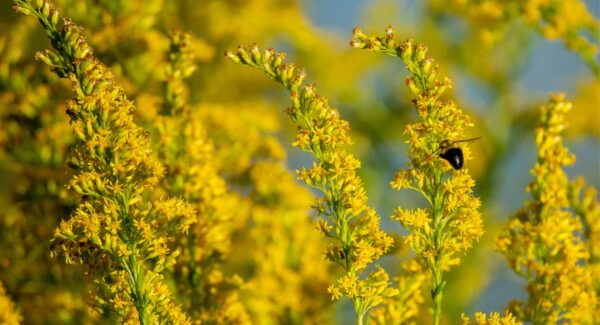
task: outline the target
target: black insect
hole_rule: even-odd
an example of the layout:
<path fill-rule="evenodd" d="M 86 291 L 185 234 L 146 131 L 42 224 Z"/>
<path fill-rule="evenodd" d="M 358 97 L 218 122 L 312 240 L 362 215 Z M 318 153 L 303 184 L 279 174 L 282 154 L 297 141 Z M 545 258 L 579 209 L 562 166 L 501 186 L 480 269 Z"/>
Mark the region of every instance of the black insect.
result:
<path fill-rule="evenodd" d="M 464 162 L 464 158 L 462 150 L 457 144 L 463 142 L 469 142 L 474 141 L 481 138 L 476 136 L 475 138 L 471 138 L 453 141 L 448 139 L 441 141 L 438 148 L 430 157 L 434 155 L 438 152 L 440 152 L 439 156 L 447 161 L 456 170 L 460 170 L 463 166 Z"/>

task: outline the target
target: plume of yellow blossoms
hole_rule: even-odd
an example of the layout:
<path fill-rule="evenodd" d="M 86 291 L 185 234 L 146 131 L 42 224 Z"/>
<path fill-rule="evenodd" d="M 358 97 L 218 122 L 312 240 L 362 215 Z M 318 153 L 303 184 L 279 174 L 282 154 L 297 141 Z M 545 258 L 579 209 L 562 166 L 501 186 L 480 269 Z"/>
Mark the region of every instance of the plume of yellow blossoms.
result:
<path fill-rule="evenodd" d="M 571 104 L 565 100 L 563 95 L 552 96 L 547 105 L 541 107 L 541 122 L 535 133 L 535 139 L 538 149 L 538 160 L 531 172 L 536 179 L 526 188 L 532 197 L 521 210 L 511 217 L 507 225 L 497 241 L 497 249 L 504 254 L 513 270 L 527 280 L 526 290 L 529 296 L 527 302 L 515 301 L 511 303 L 512 312 L 520 319 L 536 324 L 556 324 L 564 321 L 576 324 L 592 324 L 598 321 L 593 319 L 598 307 L 598 300 L 593 288 L 591 272 L 587 264 L 590 254 L 578 233 L 582 233 L 582 226 L 578 218 L 569 211 L 568 180 L 563 167 L 574 163 L 575 158 L 562 143 L 561 134 L 565 127 L 565 115 L 571 108 Z"/>
<path fill-rule="evenodd" d="M 249 323 L 249 316 L 240 300 L 238 290 L 243 282 L 239 276 L 227 277 L 223 274 L 222 264 L 230 249 L 230 245 L 233 219 L 233 208 L 238 205 L 234 196 L 227 190 L 225 180 L 219 176 L 213 143 L 209 139 L 203 121 L 188 105 L 188 88 L 184 80 L 191 76 L 196 68 L 191 35 L 174 30 L 169 36 L 170 44 L 164 78 L 164 100 L 160 114 L 155 120 L 154 127 L 157 132 L 156 151 L 160 160 L 165 163 L 166 173 L 161 184 L 169 195 L 182 197 L 191 204 L 198 214 L 198 222 L 193 225 L 189 233 L 177 237 L 177 247 L 181 248 L 182 254 L 174 268 L 174 280 L 177 284 L 179 299 L 188 315 L 203 322 L 245 324 Z"/>
<path fill-rule="evenodd" d="M 356 169 L 360 167 L 360 162 L 342 148 L 351 142 L 348 136 L 349 127 L 347 122 L 340 118 L 338 110 L 330 107 L 326 98 L 319 96 L 313 84 L 303 84 L 306 73 L 293 65 L 284 63 L 284 53 L 276 53 L 271 49 L 260 51 L 256 45 L 249 48 L 239 47 L 237 53 L 227 52 L 226 56 L 236 63 L 242 63 L 260 69 L 270 78 L 282 84 L 290 91 L 292 106 L 286 110 L 287 115 L 297 126 L 297 134 L 293 145 L 307 152 L 313 153 L 316 159 L 311 169 L 304 168 L 296 173 L 308 185 L 319 190 L 325 195 L 313 205 L 319 214 L 328 218 L 320 221 L 320 230 L 333 241 L 327 251 L 327 259 L 343 267 L 346 273 L 328 288 L 334 299 L 345 296 L 351 299 L 358 317 L 358 323 L 362 324 L 369 309 L 381 303 L 382 299 L 397 293 L 395 289 L 388 288 L 389 275 L 379 266 L 365 277 L 359 277 L 367 266 L 384 254 L 393 245 L 393 239 L 379 228 L 379 218 L 374 210 L 367 205 L 367 197 L 361 180 L 356 174 Z"/>
<path fill-rule="evenodd" d="M 596 74 L 600 76 L 600 66 L 595 58 L 598 51 L 597 43 L 600 39 L 600 24 L 587 8 L 585 2 L 580 0 L 455 0 L 449 1 L 429 0 L 429 6 L 436 11 L 441 12 L 451 11 L 463 16 L 474 26 L 484 44 L 490 44 L 506 36 L 510 27 L 515 20 L 520 19 L 527 25 L 535 29 L 544 37 L 550 40 L 561 39 L 567 48 L 579 54 Z"/>
<path fill-rule="evenodd" d="M 98 288 L 95 299 L 100 308 L 111 310 L 120 316 L 126 324 L 173 323 L 183 324 L 190 323 L 178 306 L 173 303 L 170 292 L 163 280 L 162 272 L 173 265 L 178 252 L 169 250 L 168 243 L 172 235 L 186 232 L 195 220 L 195 211 L 181 199 L 148 199 L 149 191 L 155 187 L 164 173 L 163 167 L 151 156 L 149 135 L 133 122 L 133 104 L 129 101 L 120 85 L 115 82 L 113 73 L 95 58 L 79 27 L 67 19 L 61 19 L 59 12 L 49 0 L 28 1 L 14 0 L 14 9 L 18 12 L 36 17 L 45 30 L 55 50 L 40 52 L 36 57 L 51 67 L 56 74 L 71 81 L 76 97 L 68 103 L 66 111 L 77 139 L 69 159 L 69 166 L 76 172 L 68 185 L 82 195 L 82 202 L 69 219 L 63 222 L 56 231 L 51 249 L 53 255 L 62 255 L 67 262 L 87 265 L 87 274 L 93 278 Z"/>
<path fill-rule="evenodd" d="M 351 43 L 352 47 L 383 53 L 401 58 L 407 67 L 410 75 L 406 80 L 407 87 L 415 97 L 413 101 L 421 121 L 405 126 L 405 133 L 408 137 L 410 164 L 412 168 L 399 170 L 391 183 L 392 187 L 399 190 L 405 188 L 417 191 L 428 201 L 429 207 L 412 210 L 400 208 L 396 210 L 393 219 L 398 220 L 410 233 L 405 239 L 408 245 L 421 257 L 424 264 L 431 274 L 432 284 L 431 294 L 434 304 L 434 323 L 439 324 L 441 320 L 443 290 L 446 284 L 442 274 L 460 262 L 459 253 L 466 252 L 483 233 L 479 199 L 473 195 L 474 181 L 465 169 L 448 172 L 453 169 L 446 161 L 438 157 L 441 142 L 445 140 L 454 141 L 464 138 L 464 129 L 471 125 L 468 117 L 452 101 L 444 101 L 439 98 L 451 85 L 449 78 L 440 79 L 438 75 L 438 67 L 434 65 L 433 60 L 426 56 L 427 48 L 423 45 L 415 44 L 410 40 L 399 42 L 395 40 L 394 32 L 388 27 L 385 36 L 379 37 L 367 36 L 358 29 L 354 29 L 354 37 Z M 470 159 L 469 149 L 463 146 L 465 161 Z"/>

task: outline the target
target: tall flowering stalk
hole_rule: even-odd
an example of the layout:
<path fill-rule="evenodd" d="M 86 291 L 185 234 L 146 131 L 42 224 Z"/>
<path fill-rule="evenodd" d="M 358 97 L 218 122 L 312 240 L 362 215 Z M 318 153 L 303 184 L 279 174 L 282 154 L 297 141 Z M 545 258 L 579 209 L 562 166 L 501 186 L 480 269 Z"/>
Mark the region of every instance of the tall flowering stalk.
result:
<path fill-rule="evenodd" d="M 51 67 L 56 74 L 71 81 L 76 97 L 68 103 L 66 111 L 77 139 L 69 159 L 69 165 L 75 172 L 68 186 L 82 195 L 82 201 L 69 220 L 63 221 L 55 232 L 51 254 L 64 256 L 66 262 L 87 265 L 87 273 L 97 285 L 98 291 L 95 297 L 98 307 L 116 312 L 126 322 L 145 324 L 154 323 L 189 323 L 186 317 L 172 301 L 170 292 L 163 280 L 163 272 L 175 263 L 178 251 L 170 251 L 168 244 L 170 236 L 187 231 L 195 219 L 195 211 L 181 199 L 150 199 L 148 191 L 153 189 L 164 173 L 163 167 L 150 155 L 149 134 L 134 124 L 132 113 L 134 106 L 127 98 L 121 86 L 115 82 L 113 74 L 95 58 L 79 27 L 67 19 L 61 19 L 59 12 L 49 0 L 28 1 L 14 0 L 15 11 L 36 17 L 45 30 L 55 50 L 39 52 L 36 57 Z"/>
<path fill-rule="evenodd" d="M 154 125 L 157 134 L 156 151 L 161 161 L 165 162 L 166 174 L 160 185 L 171 195 L 181 196 L 194 207 L 198 214 L 198 219 L 187 234 L 176 239 L 183 254 L 174 268 L 173 280 L 177 283 L 179 298 L 188 314 L 204 322 L 216 322 L 220 320 L 229 323 L 244 324 L 249 323 L 249 316 L 239 298 L 238 290 L 242 282 L 240 276 L 226 277 L 223 273 L 222 264 L 230 249 L 231 234 L 233 230 L 233 208 L 239 204 L 227 189 L 225 180 L 219 176 L 214 145 L 208 137 L 207 131 L 201 118 L 190 109 L 188 102 L 188 89 L 185 79 L 191 76 L 196 67 L 191 35 L 178 31 L 174 31 L 169 34 L 170 43 L 164 77 L 164 100 L 160 114 L 156 119 Z"/>
<path fill-rule="evenodd" d="M 571 108 L 571 104 L 565 100 L 563 95 L 552 96 L 546 105 L 541 108 L 541 122 L 535 132 L 535 139 L 538 149 L 538 159 L 531 172 L 536 179 L 526 188 L 532 197 L 521 210 L 511 217 L 503 232 L 497 241 L 497 247 L 505 256 L 513 270 L 527 280 L 528 301 L 514 301 L 510 307 L 519 318 L 534 324 L 555 324 L 565 321 L 577 324 L 595 324 L 593 317 L 599 305 L 593 288 L 591 272 L 587 264 L 590 255 L 581 237 L 582 225 L 576 216 L 569 210 L 568 179 L 563 167 L 571 165 L 575 162 L 575 157 L 563 146 L 561 134 L 565 128 L 565 115 Z"/>
<path fill-rule="evenodd" d="M 286 110 L 288 117 L 297 124 L 298 130 L 293 145 L 307 152 L 314 154 L 316 160 L 311 168 L 297 171 L 299 178 L 307 184 L 321 191 L 325 195 L 313 205 L 320 215 L 328 219 L 320 221 L 320 229 L 325 236 L 334 239 L 327 251 L 327 259 L 341 266 L 346 273 L 328 288 L 335 300 L 344 295 L 351 299 L 358 317 L 358 323 L 362 324 L 369 310 L 380 303 L 382 299 L 397 293 L 395 289 L 388 288 L 389 277 L 383 269 L 377 266 L 376 270 L 361 279 L 361 273 L 392 246 L 394 240 L 379 228 L 379 218 L 374 210 L 367 205 L 367 197 L 362 182 L 355 172 L 361 164 L 356 158 L 344 150 L 344 146 L 351 143 L 348 133 L 349 129 L 348 123 L 340 117 L 338 110 L 330 107 L 326 99 L 317 94 L 315 86 L 311 84 L 303 84 L 306 73 L 293 65 L 284 63 L 284 53 L 276 53 L 271 49 L 260 51 L 256 45 L 249 48 L 239 47 L 237 53 L 227 52 L 226 56 L 236 63 L 241 63 L 260 69 L 270 78 L 284 85 L 291 94 L 292 106 Z"/>
<path fill-rule="evenodd" d="M 383 53 L 401 58 L 411 75 L 406 80 L 407 87 L 415 97 L 413 101 L 420 118 L 419 122 L 408 124 L 404 129 L 408 137 L 410 164 L 410 168 L 399 170 L 391 183 L 392 187 L 399 190 L 404 188 L 414 190 L 421 194 L 429 204 L 428 208 L 410 209 L 397 208 L 393 219 L 397 220 L 410 232 L 405 239 L 408 245 L 421 257 L 424 264 L 431 274 L 434 324 L 440 324 L 441 320 L 443 292 L 446 284 L 443 276 L 451 267 L 460 263 L 459 254 L 467 251 L 483 233 L 482 221 L 479 209 L 481 204 L 479 199 L 473 195 L 474 181 L 465 169 L 452 171 L 452 167 L 444 160 L 439 157 L 440 143 L 445 140 L 454 141 L 464 139 L 464 129 L 471 125 L 468 117 L 452 101 L 443 101 L 440 97 L 451 85 L 449 78 L 441 79 L 438 75 L 438 67 L 434 65 L 433 60 L 426 56 L 427 48 L 423 45 L 415 44 L 410 40 L 399 42 L 395 40 L 394 32 L 388 27 L 385 36 L 379 37 L 368 36 L 355 28 L 351 46 L 379 53 Z M 462 147 L 466 161 L 471 157 L 468 148 Z"/>

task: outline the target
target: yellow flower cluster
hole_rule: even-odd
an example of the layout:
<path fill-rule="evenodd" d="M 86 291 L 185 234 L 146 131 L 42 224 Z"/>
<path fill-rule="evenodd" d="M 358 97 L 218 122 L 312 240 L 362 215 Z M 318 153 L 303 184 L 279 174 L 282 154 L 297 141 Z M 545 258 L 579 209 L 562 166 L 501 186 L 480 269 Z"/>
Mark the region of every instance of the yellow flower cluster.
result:
<path fill-rule="evenodd" d="M 360 324 L 370 308 L 381 302 L 384 297 L 392 295 L 397 292 L 388 287 L 388 276 L 381 268 L 361 280 L 359 274 L 370 264 L 378 258 L 392 246 L 393 240 L 379 228 L 379 219 L 374 210 L 367 205 L 367 198 L 362 182 L 356 174 L 360 162 L 342 148 L 351 142 L 348 136 L 349 124 L 340 117 L 338 110 L 330 107 L 326 99 L 318 94 L 314 85 L 304 85 L 305 72 L 284 61 L 284 54 L 268 49 L 261 52 L 255 45 L 247 49 L 239 46 L 237 53 L 227 52 L 226 56 L 235 62 L 244 64 L 260 69 L 270 78 L 282 84 L 290 91 L 292 106 L 286 110 L 287 116 L 298 125 L 297 134 L 293 145 L 313 154 L 316 159 L 311 169 L 303 168 L 298 172 L 299 178 L 309 185 L 324 193 L 324 197 L 318 200 L 315 207 L 320 215 L 325 216 L 329 220 L 321 220 L 320 228 L 324 235 L 337 240 L 327 249 L 327 259 L 342 266 L 347 273 L 328 289 L 335 299 L 345 295 L 352 299 Z"/>
<path fill-rule="evenodd" d="M 390 298 L 386 298 L 382 304 L 369 313 L 369 323 L 384 325 L 387 324 L 418 324 L 417 317 L 419 313 L 420 305 L 424 303 L 423 290 L 424 284 L 428 279 L 427 274 L 420 263 L 415 258 L 402 262 L 402 271 L 401 275 L 395 276 L 394 281 L 397 285 L 398 295 Z"/>
<path fill-rule="evenodd" d="M 592 278 L 597 297 L 600 297 L 600 204 L 597 191 L 593 186 L 586 186 L 585 182 L 583 178 L 579 178 L 570 183 L 569 196 L 570 206 L 573 208 L 584 228 L 583 235 L 585 239 L 585 243 L 590 254 L 590 257 L 587 264 L 591 269 Z M 596 311 L 596 320 L 600 320 L 600 307 Z"/>
<path fill-rule="evenodd" d="M 565 115 L 571 108 L 571 104 L 565 100 L 563 95 L 552 96 L 547 105 L 541 107 L 541 122 L 535 133 L 535 139 L 538 150 L 538 159 L 532 171 L 535 180 L 526 188 L 533 198 L 525 204 L 524 208 L 511 217 L 502 234 L 497 241 L 497 247 L 506 257 L 512 269 L 527 280 L 526 290 L 529 296 L 527 302 L 515 301 L 511 304 L 512 312 L 520 319 L 537 324 L 556 323 L 567 321 L 579 324 L 592 324 L 595 312 L 598 307 L 598 300 L 593 288 L 591 273 L 586 264 L 590 254 L 578 233 L 583 231 L 581 223 L 569 210 L 568 179 L 563 167 L 574 163 L 575 157 L 563 146 L 561 134 L 565 128 Z"/>
<path fill-rule="evenodd" d="M 11 300 L 7 295 L 4 287 L 0 281 L 0 323 L 8 325 L 16 325 L 21 324 L 22 318 L 20 314 L 15 307 L 14 303 Z"/>
<path fill-rule="evenodd" d="M 464 325 L 519 325 L 523 323 L 519 321 L 511 314 L 506 312 L 503 316 L 496 312 L 492 312 L 489 317 L 485 314 L 480 312 L 476 312 L 473 320 L 467 316 L 463 314 L 462 317 Z"/>
<path fill-rule="evenodd" d="M 69 186 L 82 195 L 82 202 L 69 219 L 56 230 L 52 248 L 53 255 L 64 255 L 67 262 L 88 265 L 88 275 L 94 276 L 98 285 L 98 302 L 101 308 L 110 308 L 126 320 L 143 324 L 161 321 L 188 323 L 187 318 L 173 302 L 169 290 L 163 282 L 163 271 L 174 264 L 178 251 L 171 252 L 168 246 L 169 235 L 176 233 L 185 233 L 196 219 L 195 211 L 184 201 L 174 198 L 147 200 L 147 192 L 152 189 L 163 175 L 164 169 L 150 154 L 149 134 L 136 126 L 132 119 L 133 106 L 120 86 L 115 83 L 113 74 L 95 58 L 79 27 L 67 19 L 61 19 L 59 12 L 50 1 L 14 1 L 17 11 L 37 18 L 46 31 L 55 49 L 38 53 L 37 58 L 49 65 L 58 76 L 68 78 L 72 83 L 76 98 L 68 103 L 67 111 L 77 140 L 68 164 L 76 171 Z"/>
<path fill-rule="evenodd" d="M 256 323 L 265 324 L 295 323 L 310 324 L 321 324 L 329 320 L 324 308 L 332 303 L 326 291 L 330 280 L 327 271 L 329 266 L 321 254 L 325 248 L 324 240 L 320 237 L 308 215 L 313 197 L 307 189 L 298 184 L 283 162 L 278 160 L 256 162 L 249 171 L 253 189 L 250 195 L 252 199 L 251 217 L 256 226 L 250 230 L 250 240 L 255 241 L 260 249 L 246 250 L 255 260 L 256 275 L 248 281 L 247 301 Z"/>
<path fill-rule="evenodd" d="M 160 184 L 169 195 L 183 197 L 197 211 L 198 217 L 190 232 L 176 238 L 176 245 L 181 248 L 182 255 L 174 269 L 179 297 L 187 314 L 204 322 L 232 322 L 240 324 L 249 322 L 249 316 L 239 298 L 238 290 L 244 283 L 239 276 L 226 277 L 223 273 L 221 264 L 229 252 L 234 212 L 230 211 L 236 204 L 236 198 L 227 191 L 225 180 L 219 176 L 215 154 L 215 149 L 206 132 L 202 119 L 191 111 L 188 102 L 188 90 L 185 80 L 196 70 L 191 34 L 174 31 L 169 34 L 170 44 L 168 55 L 168 62 L 165 67 L 164 100 L 160 114 L 155 119 L 154 128 L 158 137 L 155 150 L 160 160 L 164 162 L 166 170 L 165 176 Z"/>
<path fill-rule="evenodd" d="M 432 59 L 426 56 L 427 47 L 415 44 L 410 40 L 402 42 L 396 41 L 394 33 L 389 27 L 384 37 L 374 37 L 365 35 L 359 29 L 355 29 L 351 46 L 357 48 L 399 57 L 403 60 L 410 74 L 406 81 L 407 87 L 415 97 L 413 101 L 421 121 L 405 126 L 405 133 L 408 137 L 410 163 L 412 168 L 399 170 L 391 183 L 392 187 L 399 190 L 405 188 L 419 192 L 429 203 L 429 208 L 413 210 L 398 208 L 393 218 L 401 223 L 410 232 L 405 240 L 422 258 L 423 262 L 432 275 L 432 297 L 434 301 L 434 319 L 436 324 L 440 323 L 442 295 L 446 283 L 443 279 L 443 274 L 452 266 L 460 263 L 459 253 L 466 252 L 483 233 L 479 199 L 473 195 L 474 181 L 465 169 L 454 171 L 450 176 L 446 173 L 453 168 L 446 161 L 438 157 L 443 141 L 452 143 L 464 137 L 464 129 L 471 124 L 467 116 L 451 101 L 444 101 L 439 98 L 451 85 L 448 78 L 440 79 Z M 467 148 L 463 148 L 465 160 L 469 160 L 470 154 Z"/>
<path fill-rule="evenodd" d="M 542 36 L 550 40 L 561 39 L 568 48 L 578 53 L 596 73 L 600 73 L 600 67 L 596 61 L 595 57 L 598 50 L 597 42 L 600 37 L 600 26 L 598 22 L 587 8 L 583 0 L 529 0 L 525 1 L 485 0 L 455 0 L 451 1 L 429 0 L 429 6 L 437 12 L 454 12 L 465 17 L 475 28 L 484 44 L 492 44 L 506 36 L 511 25 L 515 20 L 520 19 L 527 25 L 539 31 Z"/>
<path fill-rule="evenodd" d="M 86 26 L 86 34 L 95 54 L 109 67 L 138 109 L 132 112 L 137 124 L 149 130 L 154 154 L 164 167 L 165 175 L 152 190 L 153 197 L 182 196 L 197 212 L 199 221 L 192 225 L 188 234 L 172 234 L 168 248 L 180 251 L 176 264 L 165 275 L 176 300 L 191 317 L 203 322 L 227 323 L 238 322 L 236 315 L 249 312 L 252 323 L 324 323 L 331 311 L 332 302 L 326 291 L 330 275 L 327 261 L 323 258 L 324 242 L 312 223 L 308 212 L 312 198 L 298 193 L 301 186 L 294 181 L 292 172 L 278 173 L 278 180 L 257 173 L 282 169 L 286 151 L 276 138 L 281 129 L 275 108 L 263 101 L 247 98 L 270 85 L 255 76 L 229 72 L 236 68 L 213 58 L 214 49 L 229 42 L 240 42 L 239 25 L 260 15 L 261 28 L 245 30 L 243 38 L 262 39 L 283 31 L 297 42 L 298 48 L 321 48 L 312 59 L 336 56 L 330 45 L 319 39 L 296 0 L 282 7 L 276 0 L 262 0 L 243 4 L 218 1 L 210 6 L 197 6 L 176 2 L 132 0 L 103 2 L 68 0 L 55 0 L 76 23 Z M 1 188 L 0 203 L 9 208 L 0 212 L 0 246 L 6 248 L 0 260 L 0 275 L 27 323 L 95 323 L 115 319 L 115 313 L 105 309 L 98 313 L 87 309 L 93 279 L 82 277 L 85 265 L 60 266 L 48 253 L 48 240 L 62 218 L 75 208 L 80 196 L 66 188 L 70 176 L 64 169 L 75 137 L 65 113 L 70 86 L 47 69 L 41 69 L 31 54 L 39 42 L 36 20 L 5 12 L 1 24 L 6 32 L 0 36 L 0 165 L 8 170 L 9 185 Z M 165 26 L 176 26 L 202 34 L 203 40 L 188 41 L 183 34 L 172 51 L 187 51 L 188 44 L 203 69 L 190 78 L 195 90 L 190 95 L 188 124 L 183 126 L 163 110 L 166 88 L 165 53 L 170 49 L 169 38 L 163 31 Z M 203 267 L 195 277 L 202 284 L 196 289 L 200 294 L 200 316 L 190 312 L 189 275 L 190 250 Z M 266 189 L 276 187 L 287 196 L 274 202 Z M 186 98 L 187 90 L 181 88 L 172 92 L 178 101 Z M 184 87 L 180 74 L 170 79 Z M 193 247 L 186 238 L 193 236 L 197 244 Z M 297 258 L 287 258 L 288 252 L 297 252 Z M 286 174 L 291 182 L 281 182 L 282 174 Z M 323 79 L 332 86 L 335 78 Z M 336 67 L 343 68 L 344 64 L 336 60 Z M 223 86 L 232 91 L 223 95 Z"/>

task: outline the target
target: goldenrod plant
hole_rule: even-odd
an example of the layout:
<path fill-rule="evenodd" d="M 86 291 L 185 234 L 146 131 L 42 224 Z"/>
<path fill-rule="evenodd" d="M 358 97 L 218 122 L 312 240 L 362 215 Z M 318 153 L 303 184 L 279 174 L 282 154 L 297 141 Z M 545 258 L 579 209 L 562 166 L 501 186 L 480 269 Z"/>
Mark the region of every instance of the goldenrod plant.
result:
<path fill-rule="evenodd" d="M 442 304 L 443 294 L 446 283 L 443 276 L 451 267 L 460 263 L 460 253 L 466 252 L 483 233 L 479 199 L 473 193 L 474 181 L 460 161 L 460 166 L 450 159 L 441 159 L 450 148 L 443 148 L 444 143 L 450 142 L 450 145 L 465 138 L 465 128 L 471 126 L 468 116 L 451 101 L 444 101 L 440 98 L 446 89 L 451 87 L 450 79 L 438 77 L 438 68 L 426 54 L 427 48 L 410 40 L 398 42 L 392 29 L 388 28 L 384 37 L 367 36 L 356 28 L 350 46 L 379 53 L 383 53 L 401 58 L 407 67 L 410 75 L 406 80 L 406 85 L 415 98 L 413 102 L 421 121 L 407 125 L 404 132 L 408 137 L 410 164 L 409 168 L 398 171 L 391 184 L 394 189 L 413 189 L 423 196 L 429 205 L 426 209 L 420 208 L 412 210 L 398 207 L 393 218 L 398 220 L 409 233 L 405 240 L 412 249 L 422 258 L 422 262 L 431 276 L 431 297 L 433 301 L 434 324 L 440 324 L 442 315 Z M 462 151 L 467 162 L 470 158 L 470 153 L 464 145 Z"/>
<path fill-rule="evenodd" d="M 564 321 L 579 324 L 592 324 L 597 322 L 598 306 L 598 298 L 594 289 L 591 269 L 587 265 L 591 255 L 585 243 L 586 238 L 578 235 L 584 231 L 580 219 L 569 210 L 569 182 L 564 167 L 571 165 L 575 162 L 575 156 L 563 145 L 562 132 L 566 128 L 565 117 L 572 105 L 561 95 L 554 95 L 541 109 L 540 123 L 535 132 L 535 141 L 538 149 L 536 166 L 530 171 L 535 180 L 526 188 L 532 197 L 521 210 L 511 217 L 497 243 L 498 250 L 505 255 L 510 267 L 527 281 L 526 289 L 528 296 L 527 301 L 513 301 L 509 307 L 518 318 L 535 324 L 559 323 Z M 579 205 L 580 214 L 587 215 Z"/>
<path fill-rule="evenodd" d="M 334 3 L 299 0 L 214 0 L 207 2 L 150 0 L 18 0 L 19 8 L 35 16 L 35 20 L 12 10 L 10 0 L 0 7 L 0 282 L 0 323 L 17 320 L 24 324 L 202 323 L 207 324 L 434 324 L 552 324 L 547 318 L 530 319 L 535 311 L 555 310 L 560 323 L 585 324 L 598 322 L 598 243 L 597 147 L 600 125 L 598 117 L 597 32 L 594 4 L 582 1 L 374 1 L 357 6 L 348 2 L 343 13 L 327 18 Z M 520 190 L 526 185 L 540 105 L 548 88 L 565 90 L 575 105 L 559 119 L 567 126 L 559 136 L 578 157 L 558 191 L 568 200 L 538 213 L 551 221 L 566 215 L 574 227 L 554 233 L 556 227 L 540 228 L 536 234 L 508 231 L 519 220 L 530 227 L 535 218 L 505 220 L 528 194 Z M 493 246 L 497 236 L 520 244 L 533 238 L 538 260 L 530 265 L 534 270 L 568 270 L 518 277 Z M 293 68 L 275 52 L 246 48 L 233 56 L 259 66 L 258 71 L 245 71 L 219 54 L 248 42 L 283 48 L 293 61 L 305 67 L 318 88 L 302 81 L 302 70 Z M 366 55 L 347 46 L 349 26 L 359 24 L 371 32 L 391 23 L 397 28 L 377 38 L 357 33 L 353 45 L 370 46 L 403 59 L 409 72 L 387 55 Z M 268 75 L 287 85 L 293 106 L 281 115 L 281 93 L 263 72 L 277 65 Z M 581 256 L 577 261 L 546 249 L 548 243 L 577 249 Z M 515 261 L 534 256 L 522 250 L 507 252 Z M 538 200 L 534 191 L 525 208 L 532 217 Z M 418 191 L 393 191 L 388 184 L 393 176 L 393 186 L 410 186 Z M 526 300 L 506 306 L 508 300 L 529 294 Z M 549 43 L 557 38 L 575 53 Z M 540 81 L 540 66 L 554 75 Z M 396 34 L 428 45 L 396 40 Z M 548 62 L 560 56 L 562 70 Z M 47 53 L 46 28 L 54 49 Z M 42 68 L 35 52 L 52 66 Z M 77 52 L 94 48 L 92 56 Z"/>
<path fill-rule="evenodd" d="M 126 322 L 137 320 L 142 324 L 162 322 L 189 323 L 187 317 L 172 300 L 169 290 L 163 280 L 163 272 L 174 264 L 179 251 L 170 251 L 168 244 L 170 234 L 181 232 L 185 233 L 195 221 L 195 211 L 185 202 L 177 198 L 149 199 L 146 192 L 153 189 L 165 172 L 159 162 L 149 157 L 150 149 L 149 134 L 132 121 L 134 107 L 107 68 L 95 58 L 79 27 L 67 19 L 63 20 L 54 5 L 48 1 L 15 1 L 15 10 L 38 19 L 51 41 L 55 51 L 48 50 L 38 53 L 37 58 L 47 64 L 59 76 L 71 80 L 76 97 L 68 103 L 66 111 L 77 139 L 68 163 L 75 172 L 68 186 L 83 196 L 80 204 L 68 220 L 64 221 L 56 231 L 51 249 L 52 254 L 64 256 L 66 262 L 87 265 L 87 273 L 97 285 L 98 290 L 96 298 L 99 308 L 116 312 Z"/>
<path fill-rule="evenodd" d="M 248 65 L 261 70 L 270 78 L 282 84 L 290 93 L 292 104 L 286 111 L 287 116 L 299 127 L 293 145 L 314 155 L 316 160 L 310 169 L 304 168 L 297 171 L 298 177 L 308 185 L 317 189 L 325 196 L 313 203 L 319 215 L 327 218 L 320 221 L 319 227 L 325 236 L 334 240 L 327 249 L 327 259 L 343 268 L 346 273 L 330 286 L 329 291 L 335 300 L 345 295 L 351 299 L 357 315 L 358 323 L 362 324 L 369 310 L 381 303 L 382 299 L 397 294 L 397 290 L 389 287 L 389 275 L 379 266 L 363 278 L 360 277 L 368 266 L 387 251 L 393 245 L 393 239 L 379 228 L 379 218 L 373 209 L 367 205 L 367 197 L 361 181 L 355 172 L 361 163 L 343 148 L 351 142 L 348 136 L 349 127 L 347 122 L 341 118 L 338 110 L 329 106 L 327 99 L 317 94 L 315 85 L 303 83 L 306 76 L 304 71 L 284 62 L 285 54 L 271 49 L 261 50 L 255 45 L 248 48 L 239 47 L 236 53 L 226 51 L 226 56 L 234 62 Z"/>
<path fill-rule="evenodd" d="M 164 162 L 166 170 L 165 176 L 160 184 L 169 195 L 182 197 L 191 204 L 198 215 L 197 220 L 188 233 L 176 237 L 182 253 L 179 263 L 175 265 L 175 271 L 171 279 L 177 283 L 178 300 L 182 302 L 184 308 L 189 315 L 204 322 L 214 322 L 219 320 L 241 324 L 249 322 L 249 317 L 244 306 L 240 301 L 238 290 L 244 281 L 237 275 L 224 277 L 221 264 L 230 250 L 231 234 L 234 228 L 232 224 L 235 220 L 231 206 L 235 205 L 236 198 L 227 190 L 225 180 L 219 176 L 214 146 L 210 140 L 200 118 L 192 112 L 188 102 L 189 91 L 185 81 L 196 69 L 191 35 L 178 31 L 172 31 L 169 36 L 170 42 L 164 76 L 164 100 L 154 125 L 157 139 L 155 142 L 158 159 Z"/>

